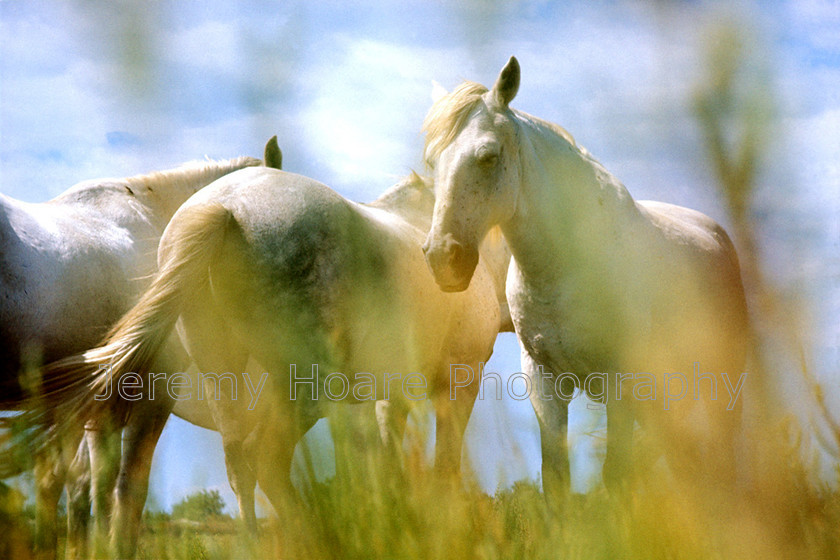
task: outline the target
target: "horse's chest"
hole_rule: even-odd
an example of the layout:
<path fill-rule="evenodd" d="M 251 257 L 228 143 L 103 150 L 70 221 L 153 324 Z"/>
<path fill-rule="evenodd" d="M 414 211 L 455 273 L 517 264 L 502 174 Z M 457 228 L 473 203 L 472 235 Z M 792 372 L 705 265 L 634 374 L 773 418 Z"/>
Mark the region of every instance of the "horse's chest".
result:
<path fill-rule="evenodd" d="M 585 372 L 595 369 L 600 360 L 593 359 L 592 345 L 582 344 L 578 333 L 564 327 L 562 323 L 558 321 L 552 322 L 534 321 L 532 317 L 526 316 L 522 321 L 514 321 L 520 342 L 535 364 L 543 366 L 545 370 L 554 373 L 561 373 L 570 372 L 574 373 Z"/>
<path fill-rule="evenodd" d="M 534 361 L 555 373 L 562 372 L 588 373 L 595 371 L 609 371 L 619 366 L 619 357 L 630 336 L 626 318 L 621 312 L 622 304 L 617 298 L 607 298 L 584 289 L 571 288 L 561 285 L 549 290 L 539 290 L 530 288 L 523 283 L 515 284 L 507 295 L 514 324 L 521 343 Z"/>

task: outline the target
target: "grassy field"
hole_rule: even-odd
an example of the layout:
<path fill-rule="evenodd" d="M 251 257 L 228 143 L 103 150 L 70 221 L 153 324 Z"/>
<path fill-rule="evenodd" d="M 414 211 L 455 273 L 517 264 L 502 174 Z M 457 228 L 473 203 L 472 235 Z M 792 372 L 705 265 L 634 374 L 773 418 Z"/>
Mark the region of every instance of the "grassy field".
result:
<path fill-rule="evenodd" d="M 602 491 L 570 496 L 565 503 L 548 505 L 534 483 L 519 483 L 492 496 L 435 479 L 427 470 L 408 466 L 399 477 L 381 470 L 352 469 L 348 480 L 333 480 L 314 486 L 301 501 L 290 503 L 278 517 L 262 520 L 259 539 L 247 537 L 238 522 L 225 515 L 192 522 L 161 513 L 146 515 L 136 558 L 184 560 L 259 558 L 434 559 L 465 558 L 496 559 L 550 558 L 589 559 L 641 558 L 836 558 L 840 547 L 840 494 L 816 488 L 804 479 L 804 469 L 790 468 L 772 484 L 757 485 L 751 493 L 721 497 L 711 488 L 702 493 L 678 486 L 658 472 L 637 479 L 633 491 L 620 498 Z M 29 558 L 30 518 L 7 501 L 3 519 L 3 552 L 5 558 Z M 368 483 L 358 483 L 362 475 Z"/>

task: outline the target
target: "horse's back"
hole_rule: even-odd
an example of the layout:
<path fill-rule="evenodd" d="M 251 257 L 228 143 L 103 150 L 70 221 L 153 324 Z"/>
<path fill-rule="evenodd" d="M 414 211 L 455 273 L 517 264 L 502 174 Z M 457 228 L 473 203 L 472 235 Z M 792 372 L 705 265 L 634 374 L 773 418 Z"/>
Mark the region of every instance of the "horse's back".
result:
<path fill-rule="evenodd" d="M 109 224 L 99 215 L 59 204 L 27 203 L 4 197 L 0 198 L 0 328 L 2 332 L 2 367 L 12 375 L 18 375 L 23 353 L 34 352 L 33 360 L 53 360 L 95 345 L 111 323 L 116 320 L 130 303 L 132 283 L 134 279 L 151 271 L 137 269 L 134 260 L 125 256 L 134 246 L 134 242 L 126 232 Z"/>
<path fill-rule="evenodd" d="M 687 268 L 684 272 L 698 275 L 702 280 L 704 276 L 714 276 L 729 284 L 735 292 L 744 292 L 741 284 L 739 263 L 734 245 L 723 227 L 712 218 L 696 210 L 663 202 L 649 201 L 640 201 L 639 206 L 643 208 L 650 222 L 654 226 L 664 242 L 665 251 L 670 251 L 671 265 L 678 265 L 682 262 Z"/>
<path fill-rule="evenodd" d="M 646 211 L 651 221 L 666 237 L 710 254 L 727 254 L 730 258 L 735 256 L 734 247 L 728 235 L 722 226 L 712 218 L 701 212 L 686 207 L 658 201 L 639 201 L 638 205 Z"/>
<path fill-rule="evenodd" d="M 733 244 L 723 227 L 705 214 L 688 208 L 660 202 L 643 201 L 639 203 L 658 234 L 659 243 L 652 243 L 651 247 L 658 247 L 648 261 L 654 280 L 654 325 L 661 329 L 660 337 L 671 337 L 675 339 L 671 345 L 674 349 L 691 348 L 694 356 L 687 356 L 690 360 L 705 361 L 705 366 L 735 369 L 743 367 L 746 351 L 746 338 L 748 330 L 746 302 L 737 255 Z"/>

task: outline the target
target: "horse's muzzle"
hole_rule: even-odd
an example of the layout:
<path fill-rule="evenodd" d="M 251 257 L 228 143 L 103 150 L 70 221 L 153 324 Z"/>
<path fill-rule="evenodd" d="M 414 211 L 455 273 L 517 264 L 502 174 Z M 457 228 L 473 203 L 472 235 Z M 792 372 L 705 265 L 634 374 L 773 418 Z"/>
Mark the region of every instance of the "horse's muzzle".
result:
<path fill-rule="evenodd" d="M 454 239 L 451 234 L 447 234 L 443 239 L 435 242 L 428 238 L 422 247 L 428 266 L 441 290 L 445 292 L 461 292 L 468 288 L 479 259 L 479 255 L 476 248 L 462 244 Z"/>

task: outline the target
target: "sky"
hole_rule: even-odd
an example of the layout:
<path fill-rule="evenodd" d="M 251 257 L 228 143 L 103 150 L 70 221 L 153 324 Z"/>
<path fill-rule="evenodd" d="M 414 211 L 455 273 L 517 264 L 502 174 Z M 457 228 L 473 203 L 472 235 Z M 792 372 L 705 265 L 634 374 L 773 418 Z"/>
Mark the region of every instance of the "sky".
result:
<path fill-rule="evenodd" d="M 777 290 L 799 304 L 806 359 L 839 405 L 840 289 L 840 2 L 819 0 L 764 2 L 579 2 L 389 1 L 357 2 L 183 1 L 127 2 L 0 0 L 0 192 L 32 202 L 46 201 L 81 180 L 162 170 L 192 159 L 260 156 L 266 139 L 277 133 L 286 169 L 318 179 L 352 200 L 369 201 L 411 170 L 423 171 L 421 123 L 430 105 L 433 80 L 449 90 L 466 78 L 490 85 L 510 55 L 516 55 L 522 67 L 521 87 L 512 106 L 564 126 L 639 199 L 657 199 L 695 208 L 728 225 L 692 108 L 693 95 L 704 85 L 706 54 L 728 22 L 743 44 L 749 79 L 767 95 L 775 114 L 767 136 L 755 202 L 761 254 Z M 539 435 L 528 401 L 479 402 L 468 429 L 468 449 L 479 483 L 490 492 L 522 478 L 535 479 L 539 471 Z M 218 488 L 231 506 L 234 501 L 225 476 L 219 436 L 173 418 L 167 426 L 155 456 L 149 507 L 164 509 L 198 487 Z M 597 483 L 598 443 L 604 415 L 576 399 L 571 425 L 575 490 L 584 491 Z M 519 351 L 514 335 L 502 335 L 489 366 L 505 376 L 519 371 Z M 805 404 L 807 396 L 792 382 L 789 400 Z M 328 427 L 320 422 L 313 439 L 324 442 Z M 328 444 L 322 474 L 330 475 Z"/>

